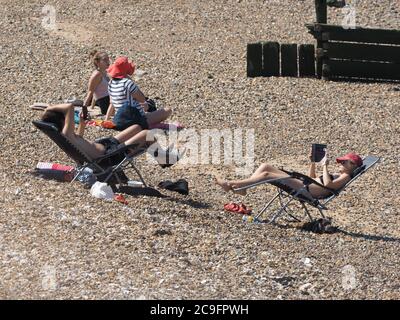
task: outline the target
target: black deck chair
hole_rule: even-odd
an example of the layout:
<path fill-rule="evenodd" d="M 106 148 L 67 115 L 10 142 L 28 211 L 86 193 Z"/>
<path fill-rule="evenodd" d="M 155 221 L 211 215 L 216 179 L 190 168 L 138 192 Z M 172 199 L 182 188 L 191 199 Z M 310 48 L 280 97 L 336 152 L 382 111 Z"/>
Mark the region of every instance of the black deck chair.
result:
<path fill-rule="evenodd" d="M 345 184 L 341 189 L 337 190 L 330 189 L 320 184 L 310 177 L 297 172 L 281 170 L 288 174 L 288 177 L 273 179 L 268 179 L 245 187 L 234 189 L 234 191 L 238 191 L 243 190 L 267 183 L 276 187 L 278 192 L 273 198 L 266 203 L 266 204 L 254 218 L 257 221 L 272 223 L 276 221 L 281 215 L 285 214 L 295 221 L 300 221 L 288 207 L 293 201 L 298 201 L 302 207 L 305 213 L 312 222 L 314 220 L 311 215 L 307 207 L 307 205 L 317 209 L 322 217 L 325 218 L 323 211 L 328 209 L 327 204 L 335 198 L 353 182 L 379 161 L 380 158 L 375 156 L 367 156 L 363 161 L 363 165 L 356 169 L 353 173 L 350 181 Z M 307 189 L 310 184 L 315 184 L 328 191 L 328 195 L 322 198 L 314 198 Z M 270 212 L 269 217 L 264 220 L 260 219 L 261 215 L 268 210 L 277 198 L 279 200 L 280 206 L 277 210 Z M 291 188 L 289 181 L 294 178 L 303 181 L 304 187 L 297 189 Z"/>
<path fill-rule="evenodd" d="M 68 138 L 60 132 L 54 124 L 38 120 L 39 121 L 33 121 L 34 126 L 44 133 L 53 141 L 72 159 L 77 163 L 77 171 L 72 181 L 72 182 L 76 180 L 85 168 L 91 168 L 98 181 L 105 182 L 115 187 L 116 184 L 121 185 L 127 182 L 128 179 L 124 173 L 124 169 L 130 167 L 134 169 L 143 184 L 144 187 L 148 187 L 147 186 L 140 172 L 135 165 L 135 158 L 144 153 L 146 149 L 144 148 L 138 148 L 138 144 L 129 145 L 119 148 L 112 152 L 98 158 L 94 159 L 90 157 L 83 151 L 70 142 Z"/>

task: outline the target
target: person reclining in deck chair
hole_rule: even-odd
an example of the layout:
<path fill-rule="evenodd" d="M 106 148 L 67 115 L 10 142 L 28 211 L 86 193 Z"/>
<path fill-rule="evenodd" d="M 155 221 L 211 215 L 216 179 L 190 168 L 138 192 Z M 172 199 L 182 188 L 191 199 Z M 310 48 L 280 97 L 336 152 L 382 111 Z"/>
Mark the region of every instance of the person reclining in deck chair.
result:
<path fill-rule="evenodd" d="M 354 153 L 349 153 L 336 159 L 336 162 L 340 164 L 338 174 L 330 174 L 328 168 L 329 162 L 327 152 L 321 163 L 323 170 L 323 174 L 317 178 L 316 171 L 316 164 L 313 162 L 311 163 L 308 175 L 317 182 L 332 190 L 340 190 L 346 183 L 350 181 L 353 171 L 362 166 L 363 162 L 360 156 Z M 234 189 L 245 187 L 261 181 L 272 179 L 285 178 L 290 176 L 282 171 L 266 163 L 264 163 L 256 170 L 250 178 L 241 180 L 229 181 L 218 178 L 216 178 L 216 183 L 223 188 L 226 192 L 231 191 L 242 195 L 246 195 L 246 190 L 234 191 Z M 317 185 L 310 184 L 311 185 L 305 187 L 315 199 L 329 195 L 328 191 Z M 305 186 L 301 180 L 293 178 L 288 181 L 288 185 L 295 189 L 299 189 Z"/>
<path fill-rule="evenodd" d="M 156 141 L 147 141 L 148 130 L 142 130 L 141 125 L 133 125 L 115 135 L 117 136 L 100 139 L 94 142 L 89 141 L 83 138 L 85 127 L 85 123 L 83 117 L 83 113 L 80 114 L 80 122 L 76 133 L 75 131 L 74 114 L 74 106 L 71 104 L 60 104 L 47 107 L 42 117 L 42 121 L 49 122 L 53 124 L 78 148 L 82 150 L 89 156 L 94 159 L 98 158 L 108 153 L 113 151 L 122 146 L 136 144 L 140 147 L 148 147 L 152 144 L 152 150 L 157 150 L 159 154 L 155 157 L 161 166 L 165 167 L 173 164 L 179 160 L 180 156 L 177 151 L 164 150 L 160 147 L 155 148 L 154 144 L 158 145 Z"/>

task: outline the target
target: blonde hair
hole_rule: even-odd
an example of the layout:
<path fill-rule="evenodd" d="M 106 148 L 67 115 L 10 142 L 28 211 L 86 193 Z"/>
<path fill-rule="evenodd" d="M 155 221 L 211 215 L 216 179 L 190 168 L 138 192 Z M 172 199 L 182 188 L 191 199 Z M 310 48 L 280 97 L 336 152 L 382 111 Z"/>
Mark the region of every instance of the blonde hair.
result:
<path fill-rule="evenodd" d="M 95 68 L 98 68 L 98 62 L 109 54 L 105 53 L 107 52 L 94 50 L 92 51 L 91 51 L 89 55 L 90 55 L 90 59 L 93 64 Z"/>

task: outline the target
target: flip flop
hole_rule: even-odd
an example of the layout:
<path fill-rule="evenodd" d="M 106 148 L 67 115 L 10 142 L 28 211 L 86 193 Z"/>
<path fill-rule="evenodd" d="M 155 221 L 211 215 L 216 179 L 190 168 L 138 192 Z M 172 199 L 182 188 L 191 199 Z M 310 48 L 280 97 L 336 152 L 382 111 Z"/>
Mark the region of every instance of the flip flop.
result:
<path fill-rule="evenodd" d="M 239 213 L 241 213 L 247 215 L 251 214 L 252 211 L 251 208 L 247 209 L 247 208 L 242 202 L 239 206 Z"/>
<path fill-rule="evenodd" d="M 228 203 L 224 205 L 224 210 L 231 212 L 239 212 L 239 205 L 235 203 Z"/>
<path fill-rule="evenodd" d="M 229 203 L 224 205 L 224 209 L 227 211 L 244 214 L 245 215 L 250 215 L 252 211 L 250 207 L 249 209 L 242 203 L 238 204 L 234 203 Z"/>
<path fill-rule="evenodd" d="M 126 205 L 128 204 L 128 203 L 122 194 L 117 194 L 114 196 L 114 200 L 115 200 Z"/>

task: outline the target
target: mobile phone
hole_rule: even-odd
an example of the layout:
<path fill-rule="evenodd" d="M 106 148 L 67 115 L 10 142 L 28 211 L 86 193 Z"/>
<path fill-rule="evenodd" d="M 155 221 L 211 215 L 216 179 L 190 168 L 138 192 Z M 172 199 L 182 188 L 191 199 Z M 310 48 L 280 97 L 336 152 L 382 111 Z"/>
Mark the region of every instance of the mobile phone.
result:
<path fill-rule="evenodd" d="M 83 119 L 86 120 L 88 119 L 88 107 L 86 106 L 82 106 L 82 109 Z"/>

